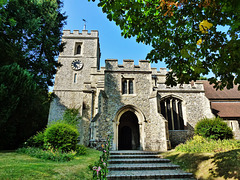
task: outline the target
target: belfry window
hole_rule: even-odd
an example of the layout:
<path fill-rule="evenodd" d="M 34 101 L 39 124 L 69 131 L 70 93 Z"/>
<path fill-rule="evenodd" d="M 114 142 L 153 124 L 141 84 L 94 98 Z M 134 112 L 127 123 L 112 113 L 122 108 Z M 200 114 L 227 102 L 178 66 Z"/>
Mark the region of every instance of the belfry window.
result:
<path fill-rule="evenodd" d="M 76 42 L 75 45 L 74 50 L 74 54 L 77 55 L 81 55 L 82 53 L 82 43 L 80 42 Z"/>
<path fill-rule="evenodd" d="M 77 47 L 76 54 L 81 54 L 81 45 L 78 45 Z"/>
<path fill-rule="evenodd" d="M 168 122 L 168 129 L 171 130 L 184 130 L 184 125 L 182 109 L 182 101 L 178 99 L 173 97 L 168 97 L 170 98 L 166 98 L 160 101 L 160 107 L 161 113 L 165 118 Z"/>
<path fill-rule="evenodd" d="M 126 78 L 122 79 L 122 94 L 134 94 L 134 90 L 133 79 L 124 79 Z"/>

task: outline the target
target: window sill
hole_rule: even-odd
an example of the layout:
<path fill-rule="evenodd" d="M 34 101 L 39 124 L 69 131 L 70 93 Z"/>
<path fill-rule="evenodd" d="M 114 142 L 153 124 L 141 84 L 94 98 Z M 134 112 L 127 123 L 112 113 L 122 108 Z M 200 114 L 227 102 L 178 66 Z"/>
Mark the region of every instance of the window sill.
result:
<path fill-rule="evenodd" d="M 122 96 L 136 96 L 136 94 L 122 94 Z"/>

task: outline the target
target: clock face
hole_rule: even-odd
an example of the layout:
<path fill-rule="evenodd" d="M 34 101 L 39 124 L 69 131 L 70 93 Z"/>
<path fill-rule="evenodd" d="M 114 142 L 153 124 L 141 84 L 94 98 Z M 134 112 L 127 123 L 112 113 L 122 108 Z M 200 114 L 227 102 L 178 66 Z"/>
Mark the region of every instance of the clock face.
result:
<path fill-rule="evenodd" d="M 83 63 L 79 60 L 74 60 L 71 65 L 73 70 L 81 70 L 83 66 Z"/>

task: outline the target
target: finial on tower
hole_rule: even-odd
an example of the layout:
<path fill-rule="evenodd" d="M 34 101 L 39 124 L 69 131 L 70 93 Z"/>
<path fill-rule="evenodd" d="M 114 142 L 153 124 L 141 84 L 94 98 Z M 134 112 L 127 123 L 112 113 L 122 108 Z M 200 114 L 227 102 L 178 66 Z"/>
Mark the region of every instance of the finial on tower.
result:
<path fill-rule="evenodd" d="M 86 30 L 86 22 L 88 22 L 84 19 L 82 19 L 84 22 L 84 30 Z"/>

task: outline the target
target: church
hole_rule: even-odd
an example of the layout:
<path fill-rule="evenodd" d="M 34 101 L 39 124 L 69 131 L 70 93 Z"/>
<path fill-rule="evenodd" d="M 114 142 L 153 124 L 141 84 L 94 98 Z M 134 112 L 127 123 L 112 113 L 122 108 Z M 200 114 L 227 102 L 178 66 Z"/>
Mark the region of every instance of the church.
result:
<path fill-rule="evenodd" d="M 193 135 L 195 126 L 198 121 L 205 117 L 210 118 L 214 117 L 214 112 L 218 113 L 224 111 L 224 107 L 218 105 L 222 102 L 221 97 L 218 104 L 215 99 L 207 98 L 206 88 L 209 93 L 212 87 L 207 83 L 202 81 L 192 82 L 188 84 L 178 85 L 173 87 L 165 85 L 165 80 L 167 72 L 166 68 L 155 69 L 157 68 L 151 68 L 151 64 L 146 60 L 140 60 L 137 65 L 130 59 L 123 60 L 123 64 L 118 64 L 118 59 L 105 59 L 105 67 L 100 67 L 100 47 L 98 31 L 92 30 L 89 34 L 88 30 L 78 31 L 63 30 L 62 41 L 66 44 L 63 52 L 60 53 L 58 60 L 62 65 L 58 70 L 55 79 L 54 91 L 55 97 L 51 104 L 49 114 L 49 122 L 61 119 L 66 108 L 75 108 L 79 110 L 79 114 L 82 118 L 78 126 L 80 134 L 79 143 L 89 147 L 99 148 L 110 134 L 112 137 L 112 150 L 141 150 L 162 151 L 170 149 L 180 143 L 184 142 Z M 235 90 L 232 98 L 231 94 L 224 99 L 224 104 L 236 103 L 232 105 L 238 111 L 228 121 L 235 132 L 236 137 L 239 133 L 240 109 L 240 96 L 239 91 Z M 221 108 L 214 111 L 212 105 L 210 105 L 215 103 L 214 107 Z"/>

